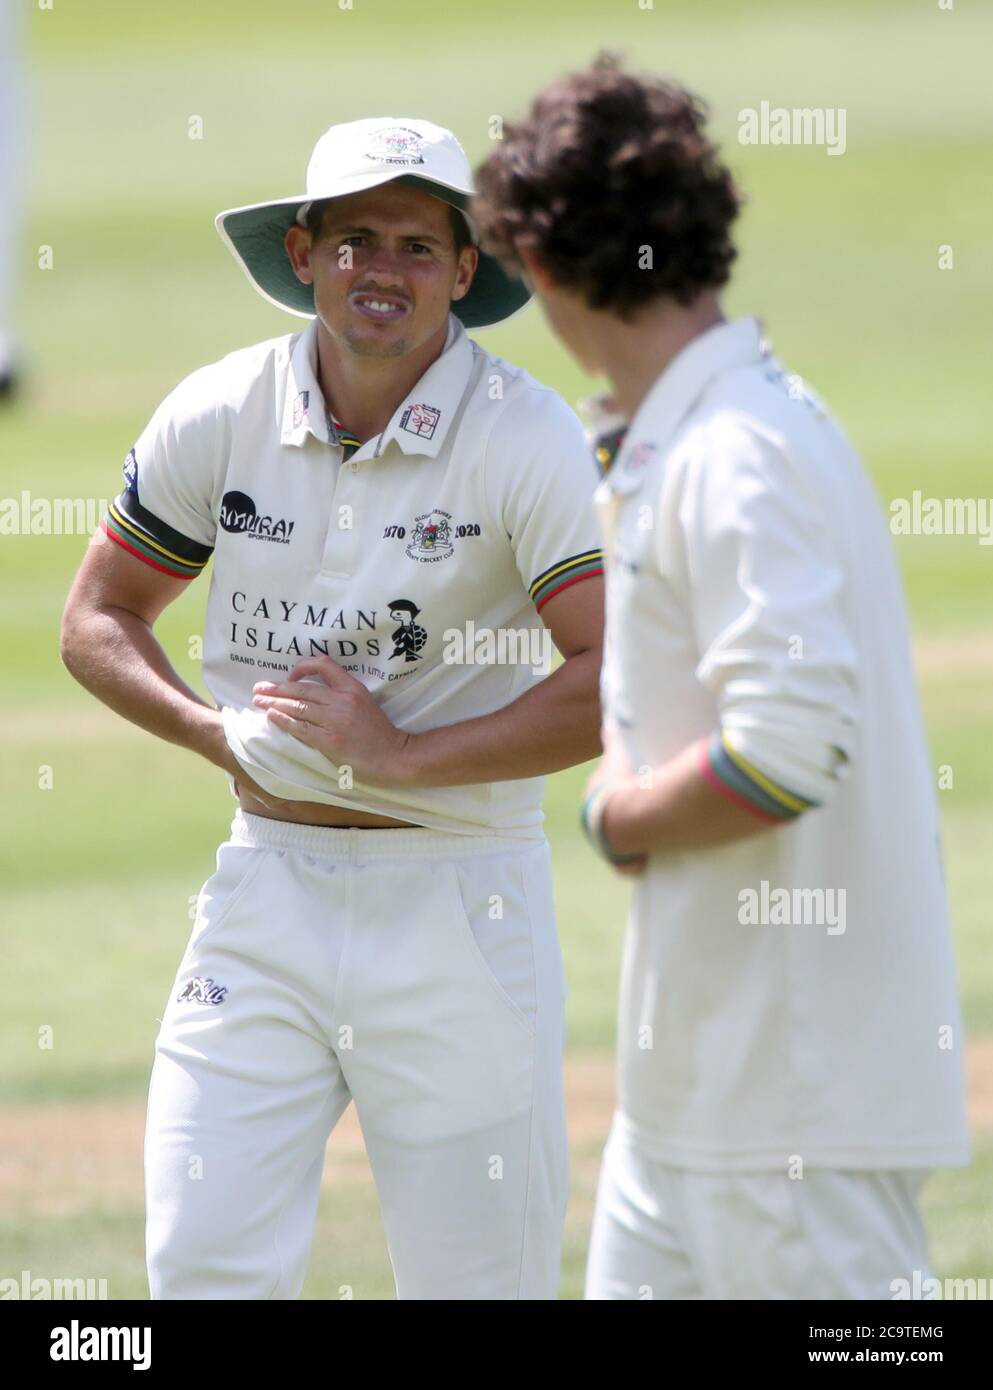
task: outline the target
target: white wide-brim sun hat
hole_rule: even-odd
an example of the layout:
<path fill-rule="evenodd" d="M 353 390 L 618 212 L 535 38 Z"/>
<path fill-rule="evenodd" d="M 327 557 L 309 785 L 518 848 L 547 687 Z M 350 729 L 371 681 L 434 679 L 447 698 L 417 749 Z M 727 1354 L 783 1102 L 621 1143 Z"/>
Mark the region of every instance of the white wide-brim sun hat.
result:
<path fill-rule="evenodd" d="M 283 241 L 293 223 L 301 222 L 311 202 L 361 192 L 391 181 L 421 188 L 464 213 L 474 242 L 475 237 L 468 211 L 473 190 L 471 167 L 461 146 L 451 131 L 418 119 L 380 117 L 333 125 L 317 142 L 307 168 L 306 193 L 224 211 L 215 217 L 216 228 L 256 290 L 267 300 L 295 315 L 314 318 L 313 286 L 301 283 L 294 273 Z M 502 321 L 529 301 L 530 293 L 521 280 L 509 276 L 495 259 L 480 250 L 478 266 L 469 292 L 451 308 L 466 328 L 487 326 Z"/>

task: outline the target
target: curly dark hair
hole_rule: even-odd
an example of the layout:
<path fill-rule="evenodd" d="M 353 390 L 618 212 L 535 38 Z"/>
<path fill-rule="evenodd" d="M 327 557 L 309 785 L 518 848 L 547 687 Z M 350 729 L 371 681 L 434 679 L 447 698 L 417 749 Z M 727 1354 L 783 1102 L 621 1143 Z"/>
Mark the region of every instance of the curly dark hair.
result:
<path fill-rule="evenodd" d="M 729 232 L 743 201 L 728 170 L 718 159 L 718 147 L 705 134 L 706 105 L 682 87 L 652 76 L 635 76 L 623 71 L 618 56 L 604 51 L 588 69 L 555 82 L 537 96 L 526 119 L 506 126 L 503 138 L 477 172 L 477 193 L 472 209 L 483 247 L 512 270 L 520 271 L 519 245 L 533 248 L 557 283 L 578 290 L 592 308 L 609 310 L 628 320 L 649 299 L 666 295 L 687 306 L 701 291 L 725 285 L 736 254 Z"/>

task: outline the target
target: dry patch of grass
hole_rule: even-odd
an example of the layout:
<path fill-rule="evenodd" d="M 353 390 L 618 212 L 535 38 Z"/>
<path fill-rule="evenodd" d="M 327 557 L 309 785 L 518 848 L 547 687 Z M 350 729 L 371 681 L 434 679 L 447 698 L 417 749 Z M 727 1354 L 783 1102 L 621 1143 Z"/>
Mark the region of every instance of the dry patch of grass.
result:
<path fill-rule="evenodd" d="M 109 1209 L 142 1204 L 142 1155 L 145 1100 L 11 1107 L 0 1112 L 0 1206 L 41 1216 L 73 1216 L 95 1207 Z M 574 1186 L 587 1191 L 592 1185 L 601 1146 L 609 1128 L 614 1098 L 614 1061 L 609 1053 L 582 1052 L 569 1055 L 566 1066 L 567 1107 L 571 1151 L 574 1157 Z M 331 1189 L 373 1186 L 354 1107 L 349 1107 L 328 1143 L 323 1185 Z M 993 1134 L 993 1037 L 971 1038 L 966 1049 L 970 1128 L 976 1137 Z"/>

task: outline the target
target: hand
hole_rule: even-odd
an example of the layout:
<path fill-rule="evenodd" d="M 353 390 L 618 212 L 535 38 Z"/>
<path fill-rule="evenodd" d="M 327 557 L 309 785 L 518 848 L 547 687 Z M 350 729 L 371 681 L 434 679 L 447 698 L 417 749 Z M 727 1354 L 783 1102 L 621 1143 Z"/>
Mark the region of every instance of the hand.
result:
<path fill-rule="evenodd" d="M 634 778 L 629 781 L 621 782 L 610 796 L 605 806 L 601 822 L 602 833 L 611 849 L 620 854 L 638 853 L 630 837 L 638 830 L 631 813 L 637 808 L 637 798 L 641 788 Z M 642 853 L 638 859 L 625 863 L 611 865 L 618 873 L 627 876 L 638 876 L 645 871 L 648 857 Z"/>
<path fill-rule="evenodd" d="M 253 705 L 265 711 L 270 722 L 321 753 L 337 767 L 350 767 L 354 776 L 372 784 L 399 786 L 412 777 L 407 755 L 413 736 L 400 731 L 391 723 L 367 688 L 329 657 L 304 658 L 293 667 L 285 683 L 261 681 L 254 684 Z"/>
<path fill-rule="evenodd" d="M 624 843 L 633 828 L 630 811 L 637 806 L 636 796 L 640 788 L 616 730 L 605 722 L 600 732 L 604 754 L 587 783 L 584 793 L 584 800 L 600 786 L 609 781 L 617 782 L 618 786 L 610 796 L 603 813 L 601 829 L 611 849 L 622 854 L 637 852 L 635 846 Z M 647 867 L 647 856 L 643 855 L 637 859 L 625 864 L 610 864 L 622 876 L 639 876 Z"/>
<path fill-rule="evenodd" d="M 630 778 L 635 774 L 628 759 L 622 742 L 615 728 L 605 721 L 601 727 L 601 740 L 603 755 L 587 782 L 584 792 L 584 799 L 605 781 Z"/>
<path fill-rule="evenodd" d="M 276 814 L 295 804 L 276 797 L 260 786 L 247 774 L 228 745 L 220 711 L 205 707 L 196 747 L 211 763 L 232 775 L 239 798 L 244 795 L 260 803 Z"/>

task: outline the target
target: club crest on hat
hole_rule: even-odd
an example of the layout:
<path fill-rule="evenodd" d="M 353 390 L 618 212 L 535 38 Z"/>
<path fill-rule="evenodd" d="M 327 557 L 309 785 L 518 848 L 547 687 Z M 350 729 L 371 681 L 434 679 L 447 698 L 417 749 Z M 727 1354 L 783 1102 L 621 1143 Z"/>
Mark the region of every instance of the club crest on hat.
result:
<path fill-rule="evenodd" d="M 382 186 L 398 179 L 424 185 L 428 192 L 464 213 L 473 242 L 476 236 L 466 207 L 472 192 L 472 170 L 465 152 L 452 132 L 414 115 L 382 115 L 333 124 L 316 141 L 306 168 L 305 192 L 221 211 L 215 218 L 216 229 L 257 292 L 267 301 L 301 318 L 315 318 L 314 286 L 298 280 L 292 269 L 285 241 L 289 224 L 306 225 L 307 212 L 316 202 Z M 467 330 L 502 322 L 528 302 L 531 292 L 519 277 L 508 272 L 497 259 L 479 247 L 477 268 L 467 291 L 450 309 Z M 415 432 L 430 439 L 430 419 Z M 292 419 L 292 404 L 286 406 L 286 424 Z"/>
<path fill-rule="evenodd" d="M 386 128 L 372 134 L 366 153 L 366 158 L 380 162 L 398 165 L 408 165 L 423 164 L 423 138 L 415 131 L 409 128 L 399 126 Z"/>

